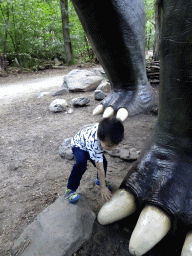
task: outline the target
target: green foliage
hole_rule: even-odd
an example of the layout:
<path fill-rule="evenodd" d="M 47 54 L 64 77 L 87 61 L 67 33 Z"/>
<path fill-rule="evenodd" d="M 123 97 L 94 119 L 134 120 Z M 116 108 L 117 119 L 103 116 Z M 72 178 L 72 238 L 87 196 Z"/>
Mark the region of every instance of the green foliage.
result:
<path fill-rule="evenodd" d="M 24 67 L 31 67 L 37 64 L 39 59 L 52 59 L 56 57 L 64 61 L 65 57 L 62 27 L 60 4 L 60 0 L 0 0 L 0 24 L 1 28 L 0 33 L 0 52 L 3 52 L 10 61 L 17 57 L 20 63 Z M 70 3 L 69 7 L 71 35 L 71 39 L 73 44 L 74 53 L 75 57 L 85 50 L 84 33 L 76 14 L 71 3 Z"/>
<path fill-rule="evenodd" d="M 10 63 L 16 56 L 18 59 L 20 64 L 24 67 L 31 67 L 39 65 L 41 60 L 50 60 L 56 57 L 65 62 L 65 54 L 63 38 L 61 15 L 60 4 L 60 0 L 0 0 L 0 52 L 4 53 Z M 85 34 L 71 1 L 69 1 L 69 19 L 70 35 L 72 44 L 73 54 L 76 61 L 80 62 L 90 61 L 93 59 L 94 55 Z M 145 0 L 146 16 L 146 49 L 152 49 L 154 41 L 155 31 L 154 22 L 154 0 Z"/>
<path fill-rule="evenodd" d="M 146 15 L 146 49 L 149 50 L 153 49 L 154 42 L 155 38 L 155 10 L 154 6 L 155 0 L 144 0 Z"/>
<path fill-rule="evenodd" d="M 90 61 L 92 57 L 91 55 L 90 57 L 91 46 L 88 41 L 87 39 L 84 31 L 77 15 L 72 3 L 71 4 L 71 0 L 69 3 L 69 10 L 70 34 L 71 40 L 73 47 L 73 53 L 76 60 L 78 60 L 78 62 L 83 61 L 81 62 Z"/>
<path fill-rule="evenodd" d="M 62 38 L 61 27 L 60 11 L 59 1 L 52 1 L 22 0 L 7 0 L 5 1 L 1 0 L 0 7 L 0 23 L 1 27 L 0 36 L 0 52 L 4 52 L 7 56 L 8 59 L 13 59 L 13 57 L 17 57 L 22 66 L 26 66 L 30 67 L 34 64 L 35 58 L 52 58 L 58 53 L 57 49 L 60 48 L 59 54 L 64 54 Z"/>

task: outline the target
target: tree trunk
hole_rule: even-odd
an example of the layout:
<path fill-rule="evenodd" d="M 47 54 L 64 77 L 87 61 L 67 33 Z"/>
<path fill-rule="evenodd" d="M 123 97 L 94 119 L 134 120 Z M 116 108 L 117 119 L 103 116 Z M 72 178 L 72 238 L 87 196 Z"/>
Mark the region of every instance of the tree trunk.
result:
<path fill-rule="evenodd" d="M 60 0 L 61 13 L 62 19 L 62 28 L 63 32 L 64 44 L 65 51 L 67 64 L 69 65 L 73 63 L 73 57 L 72 46 L 70 38 L 69 24 L 68 7 L 68 0 Z"/>
<path fill-rule="evenodd" d="M 5 70 L 5 63 L 3 55 L 3 53 L 0 53 L 0 71 L 3 70 Z"/>
<path fill-rule="evenodd" d="M 159 59 L 159 54 L 160 38 L 161 22 L 161 0 L 155 0 L 155 40 L 153 52 L 153 59 L 156 61 L 160 60 Z"/>

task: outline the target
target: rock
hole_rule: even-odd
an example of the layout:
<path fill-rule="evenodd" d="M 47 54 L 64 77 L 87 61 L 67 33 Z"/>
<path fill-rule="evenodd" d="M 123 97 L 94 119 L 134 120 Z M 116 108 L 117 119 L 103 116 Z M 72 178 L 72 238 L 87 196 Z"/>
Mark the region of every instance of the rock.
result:
<path fill-rule="evenodd" d="M 126 149 L 122 149 L 121 151 L 120 158 L 124 159 L 125 160 L 137 160 L 140 154 L 140 151 L 136 150 L 138 149 L 132 148 L 128 150 Z"/>
<path fill-rule="evenodd" d="M 21 67 L 20 66 L 19 62 L 17 58 L 13 59 L 15 60 L 15 63 L 17 67 Z"/>
<path fill-rule="evenodd" d="M 86 202 L 83 196 L 80 199 L 76 204 L 71 204 L 61 195 L 54 203 L 47 207 L 44 211 L 40 213 L 37 217 L 24 231 L 21 235 L 16 241 L 13 247 L 13 255 L 21 256 L 64 256 L 70 256 L 79 249 L 82 244 L 90 238 L 92 231 L 93 226 L 95 219 L 95 215 L 90 208 Z"/>
<path fill-rule="evenodd" d="M 78 97 L 80 98 L 76 98 L 72 100 L 72 102 L 73 106 L 83 106 L 87 105 L 90 101 L 90 99 L 85 97 Z"/>
<path fill-rule="evenodd" d="M 73 153 L 71 149 L 66 149 L 64 153 L 64 150 L 62 153 L 62 157 L 66 158 L 66 159 L 70 160 L 74 159 L 74 157 Z"/>
<path fill-rule="evenodd" d="M 64 140 L 59 148 L 59 155 L 62 157 L 70 160 L 74 158 L 74 156 L 70 145 L 71 143 L 72 137 L 70 138 L 68 138 Z"/>
<path fill-rule="evenodd" d="M 43 97 L 51 94 L 51 92 L 41 92 L 43 93 L 39 93 L 37 96 L 37 98 L 42 98 Z"/>
<path fill-rule="evenodd" d="M 101 76 L 103 79 L 107 79 L 106 73 L 105 72 L 103 68 L 93 68 L 91 71 L 95 73 L 97 76 Z"/>
<path fill-rule="evenodd" d="M 106 93 L 101 90 L 95 90 L 95 99 L 98 100 L 102 100 L 108 95 Z"/>
<path fill-rule="evenodd" d="M 119 157 L 122 159 L 126 160 L 130 160 L 130 151 L 126 149 L 121 149 L 121 151 Z"/>
<path fill-rule="evenodd" d="M 109 82 L 105 80 L 106 81 L 104 81 L 98 86 L 96 90 L 100 90 L 106 93 L 109 93 L 111 90 L 111 86 Z"/>
<path fill-rule="evenodd" d="M 116 157 L 120 157 L 121 151 L 121 149 L 119 148 L 113 148 L 115 149 L 110 150 L 112 151 L 104 150 L 105 151 L 112 156 Z"/>
<path fill-rule="evenodd" d="M 103 78 L 100 76 L 98 76 L 93 72 L 87 70 L 83 70 L 75 69 L 68 73 L 69 74 L 65 76 L 64 81 L 62 87 L 70 89 L 68 90 L 71 91 L 91 91 L 96 89 L 101 82 Z"/>
<path fill-rule="evenodd" d="M 67 100 L 61 99 L 57 99 L 55 100 L 50 104 L 49 108 L 51 112 L 59 112 L 64 111 L 68 108 L 66 108 L 68 105 L 66 101 Z"/>
<path fill-rule="evenodd" d="M 74 110 L 70 108 L 67 113 L 70 114 L 72 114 Z"/>
<path fill-rule="evenodd" d="M 110 151 L 105 150 L 106 152 L 112 156 L 116 157 L 120 157 L 122 159 L 126 160 L 130 160 L 130 161 L 138 159 L 139 155 L 140 155 L 140 151 L 134 148 L 129 149 L 125 148 L 118 148 L 118 147 Z"/>
<path fill-rule="evenodd" d="M 61 88 L 67 88 L 65 89 L 69 90 L 69 88 L 67 84 L 67 81 L 66 76 L 64 76 L 63 83 Z"/>
<path fill-rule="evenodd" d="M 57 58 L 54 59 L 55 66 L 57 66 L 61 65 L 61 64 Z"/>
<path fill-rule="evenodd" d="M 140 151 L 134 148 L 131 148 L 130 150 L 130 154 L 129 158 L 130 160 L 134 160 L 138 159 L 139 155 L 140 155 Z"/>
<path fill-rule="evenodd" d="M 54 96 L 65 95 L 69 93 L 68 89 L 67 88 L 63 88 L 52 94 L 52 96 Z"/>

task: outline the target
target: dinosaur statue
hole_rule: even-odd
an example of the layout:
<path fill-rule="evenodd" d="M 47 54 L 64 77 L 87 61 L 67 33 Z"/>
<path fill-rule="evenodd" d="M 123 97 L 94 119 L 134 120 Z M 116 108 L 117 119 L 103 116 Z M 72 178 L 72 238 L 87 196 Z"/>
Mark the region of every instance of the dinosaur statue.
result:
<path fill-rule="evenodd" d="M 192 256 L 192 129 L 192 2 L 188 0 L 160 0 L 162 11 L 161 44 L 160 49 L 160 65 L 161 69 L 160 76 L 159 111 L 157 122 L 151 138 L 146 145 L 139 158 L 128 172 L 121 185 L 119 190 L 114 194 L 113 198 L 102 207 L 98 215 L 98 221 L 103 225 L 115 222 L 139 211 L 140 215 L 138 221 L 130 239 L 129 250 L 132 255 L 143 255 L 157 244 L 171 231 L 173 232 L 182 226 L 186 236 L 181 255 L 186 256 Z M 94 115 L 103 113 L 103 117 L 115 115 L 123 121 L 128 117 L 147 111 L 153 104 L 154 97 L 152 89 L 147 80 L 145 66 L 145 56 L 144 52 L 145 38 L 145 12 L 142 0 L 108 0 L 104 2 L 100 0 L 72 0 L 75 8 L 94 50 L 106 73 L 112 86 L 112 91 L 93 112 Z"/>

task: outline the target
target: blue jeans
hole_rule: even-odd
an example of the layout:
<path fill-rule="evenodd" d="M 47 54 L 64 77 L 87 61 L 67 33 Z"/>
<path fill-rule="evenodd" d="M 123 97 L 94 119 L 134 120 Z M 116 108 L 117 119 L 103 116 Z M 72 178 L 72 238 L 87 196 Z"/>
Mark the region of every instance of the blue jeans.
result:
<path fill-rule="evenodd" d="M 87 160 L 90 160 L 93 165 L 95 166 L 95 162 L 92 159 L 91 160 L 88 152 L 80 149 L 79 147 L 75 147 L 72 149 L 76 162 L 74 165 L 70 175 L 69 178 L 67 186 L 68 189 L 75 190 L 77 189 L 80 183 L 82 177 L 86 170 L 87 166 Z M 107 169 L 107 161 L 104 155 L 103 156 L 103 164 L 105 172 L 105 176 L 106 175 Z"/>

